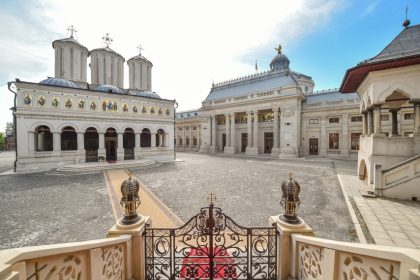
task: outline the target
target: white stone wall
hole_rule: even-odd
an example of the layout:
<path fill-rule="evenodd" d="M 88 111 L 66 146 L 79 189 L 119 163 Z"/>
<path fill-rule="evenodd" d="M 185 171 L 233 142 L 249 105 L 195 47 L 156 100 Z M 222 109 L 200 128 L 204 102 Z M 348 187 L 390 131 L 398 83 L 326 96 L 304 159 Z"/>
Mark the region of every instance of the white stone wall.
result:
<path fill-rule="evenodd" d="M 113 51 L 109 49 L 98 49 L 90 51 L 91 63 L 91 84 L 96 85 L 113 85 L 122 88 L 124 87 L 124 65 L 125 59 L 120 55 Z"/>
<path fill-rule="evenodd" d="M 55 77 L 78 82 L 87 82 L 86 70 L 87 64 L 87 60 L 88 52 L 86 48 L 72 42 L 68 42 L 56 41 L 53 46 L 55 50 Z"/>
<path fill-rule="evenodd" d="M 152 63 L 146 60 L 139 58 L 132 58 L 127 63 L 129 67 L 129 89 L 133 89 L 152 91 L 151 75 Z"/>

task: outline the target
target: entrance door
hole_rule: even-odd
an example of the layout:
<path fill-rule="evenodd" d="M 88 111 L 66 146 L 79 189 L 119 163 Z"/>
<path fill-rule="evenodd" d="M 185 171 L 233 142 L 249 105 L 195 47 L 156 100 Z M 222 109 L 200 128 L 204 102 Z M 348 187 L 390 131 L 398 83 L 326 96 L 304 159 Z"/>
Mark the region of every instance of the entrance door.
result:
<path fill-rule="evenodd" d="M 223 152 L 226 145 L 226 134 L 222 134 L 222 150 Z"/>
<path fill-rule="evenodd" d="M 271 132 L 265 132 L 264 135 L 264 153 L 266 153 L 270 154 L 273 146 L 273 133 Z"/>
<path fill-rule="evenodd" d="M 84 138 L 84 144 L 86 152 L 85 153 L 85 161 L 88 162 L 97 162 L 98 160 L 98 153 L 99 141 L 98 134 L 96 129 L 92 127 L 90 127 L 85 131 Z"/>
<path fill-rule="evenodd" d="M 117 143 L 118 139 L 116 131 L 112 128 L 108 128 L 105 134 L 105 140 L 106 156 L 106 160 L 109 161 L 116 161 L 117 159 Z"/>
<path fill-rule="evenodd" d="M 242 133 L 241 136 L 241 152 L 245 153 L 244 152 L 246 151 L 247 143 L 247 133 Z"/>
<path fill-rule="evenodd" d="M 309 155 L 318 155 L 318 138 L 310 138 L 309 141 Z"/>

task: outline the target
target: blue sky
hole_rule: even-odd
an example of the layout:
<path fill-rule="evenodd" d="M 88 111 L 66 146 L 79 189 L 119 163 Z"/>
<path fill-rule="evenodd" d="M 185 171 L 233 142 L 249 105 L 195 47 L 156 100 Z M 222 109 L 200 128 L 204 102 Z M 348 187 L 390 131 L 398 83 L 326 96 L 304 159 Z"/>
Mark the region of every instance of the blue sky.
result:
<path fill-rule="evenodd" d="M 199 108 L 210 90 L 212 81 L 218 82 L 255 72 L 254 67 L 256 59 L 260 70 L 266 70 L 275 53 L 274 47 L 280 43 L 291 62 L 290 67 L 296 71 L 313 77 L 317 90 L 339 87 L 346 70 L 362 60 L 372 57 L 382 50 L 403 28 L 402 23 L 405 18 L 405 6 L 409 7 L 408 16 L 412 24 L 420 24 L 420 0 L 378 0 L 374 1 L 316 0 L 264 0 L 260 1 L 220 0 L 141 1 L 137 0 L 116 1 L 106 0 L 64 0 L 60 1 L 46 0 L 13 0 L 0 2 L 0 102 L 0 131 L 4 131 L 5 123 L 12 120 L 11 112 L 7 109 L 13 106 L 13 96 L 4 84 L 16 77 L 26 81 L 37 82 L 54 74 L 54 53 L 50 43 L 55 39 L 66 37 L 66 26 L 76 25 L 78 41 L 90 49 L 102 47 L 101 37 L 107 32 L 115 39 L 111 47 L 128 59 L 138 53 L 136 47 L 140 42 L 145 50 L 141 53 L 153 62 L 153 90 L 165 98 L 178 100 L 180 110 Z M 124 70 L 127 78 L 127 66 Z"/>

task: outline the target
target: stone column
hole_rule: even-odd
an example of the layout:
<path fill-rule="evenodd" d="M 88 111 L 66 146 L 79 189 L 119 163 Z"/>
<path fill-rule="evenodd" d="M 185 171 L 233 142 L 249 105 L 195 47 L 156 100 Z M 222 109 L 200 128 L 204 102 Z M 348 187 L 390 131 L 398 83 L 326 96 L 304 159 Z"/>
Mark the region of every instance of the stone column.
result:
<path fill-rule="evenodd" d="M 28 134 L 28 152 L 31 154 L 35 152 L 35 132 L 33 131 L 29 131 Z M 54 141 L 54 139 L 52 140 Z M 54 142 L 53 143 L 54 146 Z"/>
<path fill-rule="evenodd" d="M 253 149 L 254 149 L 256 154 L 259 154 L 259 140 L 258 142 L 259 134 L 259 117 L 257 109 L 255 112 L 254 110 L 253 125 Z"/>
<path fill-rule="evenodd" d="M 363 130 L 362 135 L 365 136 L 367 135 L 368 131 L 367 127 L 368 127 L 367 113 L 365 110 L 363 113 L 362 111 L 363 121 L 362 119 L 363 125 Z"/>
<path fill-rule="evenodd" d="M 151 147 L 152 149 L 156 148 L 156 133 L 151 133 Z M 185 134 L 184 137 L 185 139 Z"/>
<path fill-rule="evenodd" d="M 231 116 L 231 146 L 233 150 L 233 153 L 235 153 L 235 149 L 236 145 L 235 140 L 235 113 L 232 113 Z"/>
<path fill-rule="evenodd" d="M 190 151 L 192 151 L 193 142 L 192 131 L 192 126 L 189 127 L 190 131 L 189 136 L 190 140 L 189 147 Z M 212 124 L 212 134 L 213 134 L 214 127 Z M 212 142 L 214 145 L 214 139 L 212 135 L 212 139 L 213 139 Z"/>
<path fill-rule="evenodd" d="M 277 108 L 273 108 L 273 146 L 271 154 L 272 157 L 278 157 L 280 153 L 279 144 L 279 109 Z"/>
<path fill-rule="evenodd" d="M 216 153 L 217 151 L 216 133 L 216 115 L 213 115 L 211 118 L 211 143 L 210 152 L 212 153 Z M 191 139 L 190 146 L 192 150 L 192 132 L 191 134 Z M 192 130 L 192 127 L 191 128 Z"/>
<path fill-rule="evenodd" d="M 99 146 L 98 153 L 98 157 L 104 157 L 105 160 L 106 156 L 105 143 L 104 133 L 100 132 L 98 132 L 99 140 Z"/>
<path fill-rule="evenodd" d="M 78 157 L 79 157 L 78 160 L 75 160 L 79 163 L 81 163 L 86 161 L 86 155 L 84 141 L 84 132 L 77 132 L 77 139 Z"/>
<path fill-rule="evenodd" d="M 348 116 L 347 114 L 342 116 L 342 137 L 340 145 L 341 155 L 344 157 L 348 157 L 349 153 L 348 142 Z"/>
<path fill-rule="evenodd" d="M 226 144 L 225 149 L 230 146 L 230 118 L 229 114 L 226 114 L 225 117 L 225 121 L 226 137 Z"/>
<path fill-rule="evenodd" d="M 123 133 L 118 133 L 118 143 L 117 148 L 118 146 L 117 151 L 117 160 L 120 161 L 124 160 L 124 156 L 123 139 Z"/>
<path fill-rule="evenodd" d="M 379 135 L 382 134 L 381 121 L 381 105 L 377 104 L 374 108 L 374 133 L 375 135 Z"/>
<path fill-rule="evenodd" d="M 328 139 L 326 131 L 326 118 L 327 117 L 323 116 L 321 118 L 321 124 L 320 143 L 320 148 L 319 155 L 323 156 L 327 156 L 327 141 Z"/>
<path fill-rule="evenodd" d="M 367 135 L 369 135 L 369 136 L 373 134 L 373 111 L 372 109 L 368 109 L 367 112 L 367 129 L 368 127 Z"/>
<path fill-rule="evenodd" d="M 249 111 L 247 113 L 247 144 L 246 151 L 251 148 L 252 148 L 252 141 L 253 143 L 252 134 L 252 113 L 253 112 Z"/>
<path fill-rule="evenodd" d="M 59 132 L 53 132 L 53 152 L 56 153 L 60 153 L 61 151 L 61 133 Z"/>
<path fill-rule="evenodd" d="M 398 130 L 398 111 L 401 109 L 399 108 L 394 108 L 390 109 L 392 120 L 392 128 L 391 135 L 393 136 L 397 136 L 399 135 Z"/>
<path fill-rule="evenodd" d="M 140 159 L 141 150 L 140 143 L 140 133 L 135 133 L 135 147 L 134 149 L 135 159 Z"/>
<path fill-rule="evenodd" d="M 414 104 L 414 125 L 413 134 L 416 135 L 420 135 L 420 100 L 416 100 L 417 101 L 413 102 Z"/>
<path fill-rule="evenodd" d="M 157 134 L 159 135 L 159 147 L 163 147 L 164 146 L 163 143 L 163 134 L 159 133 L 161 134 Z"/>

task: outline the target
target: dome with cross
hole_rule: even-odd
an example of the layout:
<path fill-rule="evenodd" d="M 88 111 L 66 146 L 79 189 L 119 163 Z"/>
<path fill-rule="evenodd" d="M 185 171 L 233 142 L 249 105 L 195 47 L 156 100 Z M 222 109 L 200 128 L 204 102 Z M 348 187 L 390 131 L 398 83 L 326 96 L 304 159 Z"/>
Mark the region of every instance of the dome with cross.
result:
<path fill-rule="evenodd" d="M 282 53 L 282 48 L 280 44 L 277 48 L 274 49 L 279 53 L 272 59 L 272 60 L 270 64 L 270 69 L 272 70 L 276 70 L 289 69 L 289 66 L 290 62 L 287 56 Z"/>

